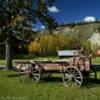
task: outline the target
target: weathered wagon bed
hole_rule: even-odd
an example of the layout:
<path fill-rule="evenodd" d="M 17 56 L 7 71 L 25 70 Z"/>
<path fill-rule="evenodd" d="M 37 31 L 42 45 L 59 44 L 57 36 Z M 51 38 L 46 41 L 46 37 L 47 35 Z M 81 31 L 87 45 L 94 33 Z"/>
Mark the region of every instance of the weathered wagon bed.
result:
<path fill-rule="evenodd" d="M 63 77 L 62 78 L 65 85 L 68 86 L 72 84 L 79 86 L 83 85 L 82 84 L 83 78 L 83 76 L 80 70 L 77 66 L 73 64 L 69 64 L 69 62 L 65 61 L 30 61 L 32 62 L 28 61 L 24 61 L 26 62 L 16 62 L 17 64 L 16 63 L 16 68 L 19 70 L 21 70 L 25 72 L 25 76 L 26 75 L 30 78 L 35 80 L 37 82 L 45 75 L 43 74 L 47 74 L 49 77 L 51 73 L 62 73 Z"/>

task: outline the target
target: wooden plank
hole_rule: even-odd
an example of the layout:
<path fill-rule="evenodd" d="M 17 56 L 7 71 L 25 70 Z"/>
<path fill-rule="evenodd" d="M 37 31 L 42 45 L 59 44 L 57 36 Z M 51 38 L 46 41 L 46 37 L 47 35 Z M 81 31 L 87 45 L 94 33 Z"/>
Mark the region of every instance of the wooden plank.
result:
<path fill-rule="evenodd" d="M 63 56 L 67 57 L 70 56 L 71 58 L 74 54 L 76 57 L 78 54 L 77 50 L 60 50 L 62 51 L 58 51 L 58 56 L 61 57 L 65 57 Z"/>

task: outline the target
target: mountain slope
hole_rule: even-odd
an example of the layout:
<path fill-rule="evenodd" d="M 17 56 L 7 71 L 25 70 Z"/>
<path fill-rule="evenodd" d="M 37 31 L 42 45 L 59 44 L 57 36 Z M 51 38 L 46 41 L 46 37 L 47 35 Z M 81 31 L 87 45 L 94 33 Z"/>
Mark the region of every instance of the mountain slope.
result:
<path fill-rule="evenodd" d="M 97 22 L 84 23 L 80 22 L 82 23 L 73 23 L 62 25 L 60 25 L 52 32 L 56 35 L 62 35 L 60 34 L 66 35 L 70 35 L 76 37 L 78 35 L 83 36 L 83 38 L 87 38 L 87 39 L 91 37 L 92 34 L 96 31 L 100 31 L 100 21 L 95 21 Z M 43 30 L 39 32 L 38 35 L 48 35 L 49 34 L 47 30 Z"/>

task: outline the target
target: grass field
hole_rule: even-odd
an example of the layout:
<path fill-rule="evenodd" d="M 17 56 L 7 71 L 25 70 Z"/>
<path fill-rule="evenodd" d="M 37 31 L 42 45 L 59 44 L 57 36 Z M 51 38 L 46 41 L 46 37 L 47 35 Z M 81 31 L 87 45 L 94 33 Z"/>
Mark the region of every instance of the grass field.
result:
<path fill-rule="evenodd" d="M 38 84 L 33 82 L 23 83 L 20 81 L 20 77 L 15 75 L 18 73 L 12 71 L 8 72 L 10 71 L 1 70 L 0 73 L 0 100 L 100 100 L 100 82 L 99 78 L 97 81 L 89 81 L 89 83 L 87 85 L 80 88 L 70 87 L 65 87 L 60 76 L 58 74 L 58 78 L 57 75 L 53 75 L 53 78 L 50 80 L 49 81 L 47 80 L 42 81 L 39 83 Z M 100 77 L 100 73 L 98 73 L 98 77 Z"/>
<path fill-rule="evenodd" d="M 96 81 L 93 80 L 91 81 L 86 85 L 80 88 L 70 87 L 65 87 L 60 76 L 58 74 L 58 77 L 54 74 L 52 79 L 50 80 L 46 80 L 42 81 L 39 83 L 30 82 L 26 83 L 24 81 L 24 83 L 20 81 L 20 77 L 15 75 L 18 73 L 11 71 L 0 70 L 0 100 L 100 100 L 100 79 L 99 79 Z M 98 73 L 98 77 L 100 78 L 100 73 Z"/>
<path fill-rule="evenodd" d="M 38 83 L 32 82 L 21 82 L 20 80 L 20 76 L 18 76 L 18 73 L 13 71 L 0 70 L 0 100 L 100 100 L 100 74 L 98 71 L 98 80 L 89 80 L 87 85 L 82 86 L 81 88 L 71 87 L 65 87 L 62 81 L 62 79 L 61 75 L 55 74 L 54 74 L 52 78 L 48 80 L 44 80 Z M 94 64 L 95 63 L 99 63 L 100 62 L 100 58 L 95 58 L 97 59 L 93 59 Z M 2 64 L 5 64 L 5 62 L 3 59 Z"/>

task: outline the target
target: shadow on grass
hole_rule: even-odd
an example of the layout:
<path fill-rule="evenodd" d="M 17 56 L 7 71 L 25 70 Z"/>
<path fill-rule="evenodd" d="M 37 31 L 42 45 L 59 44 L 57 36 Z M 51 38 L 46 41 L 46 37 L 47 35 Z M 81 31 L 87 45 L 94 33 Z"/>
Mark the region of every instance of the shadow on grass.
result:
<path fill-rule="evenodd" d="M 13 69 L 9 71 L 10 70 L 6 70 L 4 67 L 0 67 L 0 76 L 9 77 L 15 77 L 19 76 L 19 73 L 17 71 L 13 70 Z"/>
<path fill-rule="evenodd" d="M 63 82 L 62 77 L 56 76 L 53 77 L 53 76 L 49 78 L 45 78 L 41 79 L 41 81 L 48 82 L 62 82 L 62 80 Z M 91 79 L 87 79 L 83 81 L 83 85 L 97 84 L 100 84 L 100 79 L 95 79 L 89 78 Z M 20 74 L 16 72 L 15 73 L 11 73 L 6 76 L 11 77 L 19 77 L 25 74 Z"/>
<path fill-rule="evenodd" d="M 0 65 L 0 70 L 6 69 L 5 68 L 5 67 Z"/>
<path fill-rule="evenodd" d="M 62 76 L 57 75 L 59 76 L 55 76 L 55 73 L 54 76 L 47 78 L 49 77 L 43 78 L 42 79 L 41 77 L 40 82 L 45 82 L 43 83 L 48 82 L 63 82 L 62 77 Z M 25 74 L 18 72 L 15 70 L 13 71 L 15 72 L 7 74 L 7 77 L 11 78 L 24 76 Z"/>
<path fill-rule="evenodd" d="M 0 67 L 0 71 L 1 70 L 5 69 L 5 67 Z"/>
<path fill-rule="evenodd" d="M 6 75 L 9 77 L 17 77 L 21 76 L 17 73 L 13 74 Z"/>
<path fill-rule="evenodd" d="M 87 79 L 83 81 L 82 88 L 90 88 L 100 85 L 100 79 L 95 79 L 89 78 L 91 79 Z"/>
<path fill-rule="evenodd" d="M 63 82 L 62 78 L 60 77 L 53 77 L 49 78 L 45 78 L 40 81 L 47 82 Z"/>
<path fill-rule="evenodd" d="M 89 79 L 89 80 L 91 83 L 100 84 L 100 79 Z"/>

